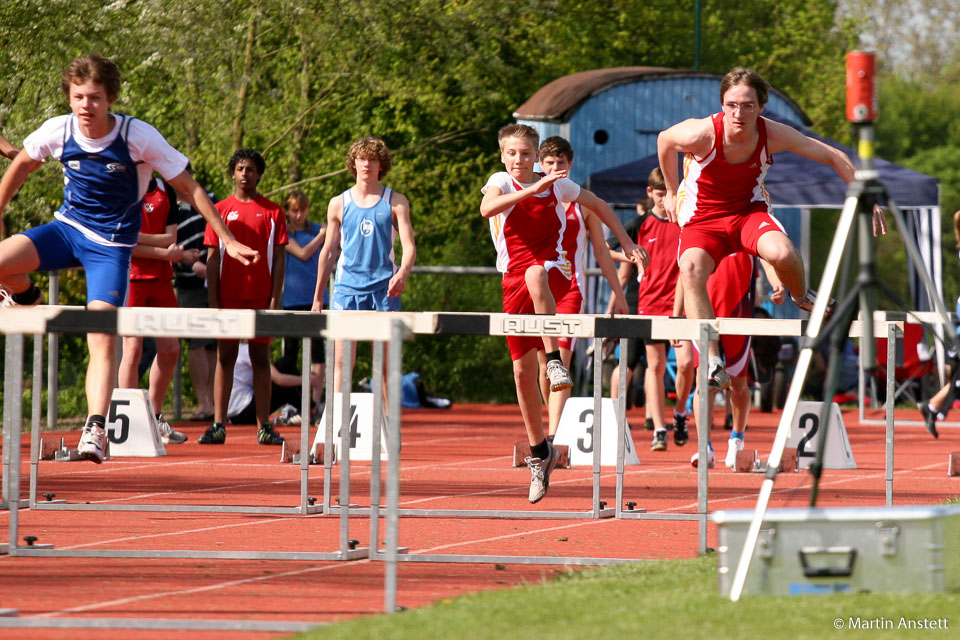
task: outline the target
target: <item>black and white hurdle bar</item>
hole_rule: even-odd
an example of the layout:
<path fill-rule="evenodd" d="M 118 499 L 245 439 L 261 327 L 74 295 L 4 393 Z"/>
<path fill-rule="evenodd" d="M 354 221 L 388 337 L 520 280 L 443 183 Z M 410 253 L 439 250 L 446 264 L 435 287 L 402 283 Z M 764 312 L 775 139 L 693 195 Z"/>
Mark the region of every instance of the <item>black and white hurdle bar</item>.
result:
<path fill-rule="evenodd" d="M 242 339 L 288 335 L 309 338 L 323 336 L 326 319 L 323 315 L 306 312 L 272 312 L 241 310 L 203 310 L 143 308 L 123 308 L 111 311 L 90 311 L 79 308 L 41 306 L 25 308 L 8 308 L 0 311 L 0 332 L 6 333 L 5 376 L 6 400 L 4 404 L 5 444 L 9 444 L 10 457 L 4 451 L 4 494 L 20 496 L 19 454 L 22 423 L 23 335 L 29 333 L 39 336 L 46 332 L 69 333 L 101 332 L 122 335 L 156 335 Z M 348 536 L 341 536 L 340 550 L 330 552 L 317 552 L 118 550 L 63 550 L 17 545 L 19 499 L 7 503 L 10 513 L 9 542 L 0 549 L 10 555 L 70 557 L 111 557 L 308 560 L 351 560 L 368 557 L 367 549 L 355 547 L 348 542 Z M 301 507 L 255 507 L 232 505 L 100 505 L 36 502 L 33 495 L 33 508 L 55 510 L 101 510 L 311 514 L 320 512 L 323 507 L 308 504 L 306 485 L 309 469 L 309 458 L 301 456 Z M 34 429 L 31 440 L 30 464 L 35 464 L 39 455 L 39 429 Z M 307 441 L 310 424 L 306 420 L 301 426 L 301 444 Z M 350 324 L 333 322 L 350 336 Z M 349 519 L 349 510 L 340 514 L 341 522 Z M 341 527 L 345 531 L 349 524 L 342 522 Z"/>
<path fill-rule="evenodd" d="M 325 332 L 328 337 L 332 335 L 344 335 L 351 336 L 357 339 L 375 339 L 383 336 L 384 331 L 373 331 L 384 320 L 397 325 L 390 327 L 391 336 L 393 331 L 415 329 L 417 333 L 440 333 L 440 332 L 481 334 L 485 325 L 491 334 L 496 334 L 501 331 L 500 336 L 507 332 L 533 334 L 543 330 L 542 317 L 521 317 L 515 316 L 507 317 L 502 314 L 425 314 L 326 314 L 335 326 L 338 320 L 346 329 L 342 329 L 340 333 L 328 331 Z M 396 448 L 396 453 L 393 457 L 394 462 L 391 466 L 391 478 L 396 473 L 396 480 L 392 481 L 388 489 L 388 546 L 386 553 L 372 552 L 371 558 L 377 560 L 387 560 L 390 565 L 398 561 L 467 562 L 490 562 L 497 561 L 544 564 L 558 564 L 561 559 L 555 558 L 496 556 L 456 556 L 448 555 L 433 557 L 400 556 L 395 542 L 396 526 L 389 524 L 400 515 L 412 515 L 402 513 L 395 502 L 391 505 L 391 496 L 395 491 L 399 502 L 399 410 L 391 415 L 390 433 L 396 434 L 388 439 L 388 444 L 393 452 Z M 590 337 L 592 331 L 594 339 L 598 340 L 607 332 L 615 334 L 624 327 L 622 323 L 629 322 L 634 323 L 629 332 L 642 332 L 646 334 L 639 337 L 686 337 L 682 333 L 678 336 L 675 328 L 668 329 L 666 324 L 662 325 L 661 330 L 654 332 L 648 324 L 646 328 L 640 329 L 644 322 L 660 324 L 663 319 L 629 317 L 610 319 L 591 316 L 569 317 L 564 318 L 563 330 L 582 337 Z M 733 320 L 723 319 L 711 321 L 669 320 L 678 326 L 687 325 L 692 325 L 700 330 L 702 347 L 705 347 L 705 340 L 711 339 L 720 333 L 758 334 L 757 322 L 750 320 Z M 393 403 L 399 408 L 399 357 L 400 342 L 394 338 L 391 342 L 391 351 L 397 350 L 397 354 L 393 358 L 394 367 L 391 371 L 391 398 L 394 391 L 397 395 Z M 571 563 L 582 564 L 593 564 L 632 561 L 629 559 L 600 558 L 602 559 L 573 558 Z M 781 326 L 768 326 L 769 331 L 776 335 L 780 335 L 798 332 L 800 327 L 791 329 Z M 20 555 L 78 555 L 70 553 L 53 553 L 38 549 L 27 551 L 20 548 L 24 552 Z M 268 318 L 269 312 L 250 312 L 256 316 L 260 315 L 264 316 L 263 327 L 271 326 L 271 331 L 276 331 L 278 327 L 270 325 L 274 321 Z M 706 460 L 706 438 L 701 436 L 701 456 Z M 705 511 L 705 494 L 701 494 L 698 487 L 698 496 L 704 495 L 698 502 L 704 508 L 697 511 Z M 700 480 L 705 480 L 707 465 L 703 465 L 702 470 L 698 475 Z M 103 330 L 110 327 L 105 324 L 98 324 L 94 323 L 98 330 Z M 440 512 L 434 515 L 459 515 L 450 510 L 450 512 Z M 24 314 L 34 310 L 13 310 L 12 313 Z M 237 557 L 229 552 L 224 552 L 228 555 L 218 555 L 213 557 Z M 340 506 L 341 514 L 351 511 L 350 507 L 344 508 Z M 703 521 L 699 513 L 686 519 L 697 519 Z M 16 371 L 18 378 L 22 376 L 22 366 Z M 623 432 L 623 416 L 621 412 L 621 439 Z M 387 315 L 381 320 L 375 319 L 377 315 Z M 599 424 L 600 406 L 596 407 Z M 245 333 L 236 337 L 253 337 Z M 5 325 L 13 330 L 17 329 L 16 322 L 12 327 Z M 357 320 L 363 318 L 366 322 L 358 324 Z M 17 475 L 15 484 L 19 487 L 19 476 Z M 143 557 L 159 557 L 152 553 Z M 84 555 L 104 555 L 102 552 Z M 387 602 L 391 600 L 388 589 Z M 9 367 L 7 371 L 11 371 L 17 367 Z M 372 514 L 376 515 L 378 509 L 374 509 Z M 15 533 L 10 539 L 16 541 Z M 760 321 L 769 325 L 771 321 Z M 22 363 L 22 341 L 20 347 Z M 644 514 L 633 514 L 634 518 Z M 741 325 L 738 331 L 736 327 L 737 323 Z M 379 453 L 379 446 L 373 450 Z M 219 337 L 224 337 L 224 333 L 219 333 Z M 18 432 L 20 425 L 15 425 L 19 428 L 13 430 Z M 199 556 L 187 557 L 208 557 L 207 555 Z M 12 344 L 16 351 L 15 340 Z M 596 354 L 600 351 L 597 344 Z M 349 411 L 345 411 L 343 415 L 348 415 Z M 656 518 L 658 514 L 649 514 Z M 698 486 L 705 483 L 698 481 Z M 83 312 L 95 314 L 99 312 Z M 719 325 L 724 325 L 722 331 Z M 890 337 L 895 337 L 892 331 Z M 5 313 L 6 320 L 9 313 Z M 390 582 L 388 573 L 388 587 Z M 687 333 L 691 332 L 688 326 Z M 619 448 L 622 450 L 622 441 Z M 373 531 L 373 522 L 370 527 Z M 15 528 L 12 523 L 11 530 Z M 449 331 L 444 331 L 445 326 Z M 532 512 L 533 517 L 537 512 Z M 45 313 L 49 313 L 49 307 Z M 609 337 L 620 337 L 613 335 Z M 281 330 L 286 328 L 281 326 Z"/>

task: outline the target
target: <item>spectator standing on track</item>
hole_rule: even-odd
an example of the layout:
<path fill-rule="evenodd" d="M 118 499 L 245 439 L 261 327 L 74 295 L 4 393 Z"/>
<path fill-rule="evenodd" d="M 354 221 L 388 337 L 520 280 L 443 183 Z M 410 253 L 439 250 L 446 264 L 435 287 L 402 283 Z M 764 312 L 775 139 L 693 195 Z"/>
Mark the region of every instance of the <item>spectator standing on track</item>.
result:
<path fill-rule="evenodd" d="M 174 264 L 174 286 L 180 308 L 203 309 L 210 308 L 206 284 L 207 274 L 206 261 L 208 253 L 202 242 L 207 223 L 195 208 L 180 195 L 179 210 L 180 218 L 177 231 L 177 241 L 185 250 L 183 259 Z M 189 373 L 196 397 L 197 409 L 188 418 L 192 421 L 211 421 L 214 416 L 213 388 L 216 363 L 216 340 L 208 338 L 188 338 L 187 343 L 187 357 Z M 213 192 L 206 191 L 209 198 L 214 201 Z M 192 167 L 188 163 L 187 171 L 193 175 Z"/>
<path fill-rule="evenodd" d="M 3 236 L 2 212 L 30 173 L 38 169 L 49 155 L 62 162 L 65 174 L 64 201 L 53 221 L 0 241 L 0 282 L 12 293 L 15 304 L 32 305 L 41 302 L 41 292 L 30 280 L 28 272 L 84 267 L 87 285 L 87 309 L 112 311 L 124 303 L 132 247 L 136 244 L 141 220 L 141 200 L 154 170 L 186 196 L 211 224 L 211 231 L 221 238 L 223 250 L 240 263 L 257 262 L 258 253 L 238 242 L 222 222 L 203 190 L 185 170 L 187 158 L 167 143 L 152 126 L 128 116 L 109 113 L 121 88 L 119 68 L 110 60 L 94 53 L 72 61 L 62 76 L 61 86 L 73 113 L 49 119 L 25 139 L 23 148 L 0 180 L 0 236 Z M 116 377 L 116 338 L 113 334 L 87 333 L 89 356 L 85 388 L 89 414 L 78 445 L 79 456 L 99 464 L 102 460 L 106 436 L 105 419 Z"/>
<path fill-rule="evenodd" d="M 706 118 L 685 120 L 660 133 L 658 140 L 658 155 L 666 186 L 664 205 L 670 220 L 678 222 L 682 228 L 678 257 L 685 298 L 684 305 L 688 317 L 702 320 L 716 317 L 705 288 L 707 279 L 725 255 L 744 250 L 769 262 L 801 311 L 813 311 L 816 293 L 806 288 L 802 257 L 772 213 L 763 185 L 764 177 L 775 153 L 787 150 L 832 167 L 847 184 L 855 178 L 854 166 L 844 153 L 803 134 L 789 126 L 761 117 L 767 98 L 769 85 L 759 74 L 737 67 L 721 80 L 720 92 L 722 111 Z M 725 389 L 730 386 L 730 377 L 723 368 L 717 344 L 714 340 L 710 345 L 708 364 L 710 388 Z M 886 231 L 882 210 L 874 206 L 874 233 Z M 682 184 L 677 170 L 677 152 L 684 155 Z"/>
<path fill-rule="evenodd" d="M 319 255 L 325 239 L 325 226 L 308 220 L 310 202 L 301 190 L 293 190 L 288 195 L 283 203 L 287 221 L 289 242 L 286 246 L 286 261 L 284 287 L 281 302 L 281 309 L 295 311 L 309 311 L 312 306 L 318 272 Z M 319 403 L 322 397 L 325 368 L 325 357 L 324 340 L 318 336 L 311 340 L 311 373 L 313 402 Z M 284 356 L 292 357 L 295 362 L 302 340 L 297 337 L 285 337 L 284 342 Z M 327 296 L 325 292 L 323 303 L 327 307 Z"/>
<path fill-rule="evenodd" d="M 561 203 L 579 203 L 596 212 L 621 240 L 627 254 L 637 261 L 641 260 L 641 253 L 626 234 L 613 212 L 605 202 L 567 178 L 564 170 L 546 176 L 534 172 L 533 167 L 538 158 L 539 135 L 532 127 L 517 124 L 504 126 L 498 133 L 500 156 L 506 170 L 492 175 L 482 190 L 481 215 L 489 220 L 492 239 L 497 252 L 497 265 L 503 276 L 503 308 L 505 313 L 526 314 L 553 314 L 557 312 L 556 302 L 569 288 L 573 269 L 563 253 L 562 244 L 566 215 Z M 558 450 L 544 437 L 536 351 L 543 348 L 546 352 L 547 374 L 551 382 L 551 392 L 572 388 L 572 381 L 561 359 L 557 338 L 549 336 L 506 336 L 511 355 L 519 405 L 531 450 L 526 462 L 532 473 L 528 500 L 534 504 L 544 497 L 549 485 L 549 477 L 559 458 Z"/>
<path fill-rule="evenodd" d="M 177 301 L 172 284 L 173 272 L 172 263 L 181 260 L 186 252 L 177 241 L 178 210 L 175 190 L 161 179 L 153 177 L 142 203 L 141 225 L 137 243 L 132 250 L 126 307 L 177 307 Z M 174 429 L 162 416 L 163 403 L 179 359 L 180 340 L 172 337 L 155 337 L 156 353 L 150 368 L 149 383 L 149 398 L 155 414 L 161 439 L 166 444 L 180 444 L 187 440 L 186 435 Z M 143 349 L 143 336 L 124 336 L 122 340 L 122 355 L 118 376 L 118 386 L 122 388 L 137 388 L 139 384 L 139 365 Z M 192 249 L 192 259 L 196 259 L 197 249 Z"/>
<path fill-rule="evenodd" d="M 605 243 L 602 222 L 597 214 L 575 202 L 561 203 L 566 215 L 566 224 L 562 240 L 562 248 L 573 268 L 573 276 L 570 280 L 568 291 L 556 300 L 557 313 L 577 314 L 583 312 L 584 294 L 586 290 L 586 243 L 588 232 L 599 267 L 612 288 L 610 311 L 625 315 L 630 312 L 618 277 L 616 268 Z M 539 380 L 541 394 L 548 407 L 548 439 L 551 443 L 557 431 L 564 404 L 571 392 L 569 388 L 551 393 L 549 379 L 546 374 L 546 363 L 545 352 L 538 350 Z M 569 142 L 560 136 L 552 136 L 543 141 L 539 150 L 540 166 L 547 175 L 557 172 L 568 172 L 572 164 L 574 152 Z M 560 336 L 558 344 L 563 365 L 569 370 L 572 354 L 574 338 Z"/>
<path fill-rule="evenodd" d="M 287 230 L 281 207 L 258 193 L 257 187 L 266 168 L 264 158 L 253 149 L 241 148 L 234 152 L 228 163 L 228 172 L 235 184 L 234 194 L 215 205 L 228 228 L 239 238 L 260 250 L 265 259 L 255 264 L 245 265 L 222 254 L 222 246 L 208 225 L 203 242 L 208 248 L 207 266 L 209 300 L 211 308 L 234 309 L 278 309 L 285 271 L 285 246 L 288 240 Z M 226 437 L 225 426 L 239 344 L 239 340 L 218 340 L 217 359 L 214 387 L 214 421 L 198 439 L 201 444 L 224 444 Z M 284 440 L 273 428 L 268 418 L 270 401 L 270 338 L 254 338 L 249 341 L 249 351 L 253 369 L 253 383 L 258 427 L 257 438 L 261 445 L 281 445 Z"/>
<path fill-rule="evenodd" d="M 618 280 L 625 294 L 629 312 L 636 315 L 639 289 L 639 267 L 630 260 L 618 263 Z M 630 399 L 630 390 L 635 369 L 642 363 L 646 366 L 643 340 L 628 340 L 626 382 L 628 403 Z M 645 194 L 636 201 L 636 216 L 624 223 L 624 230 L 636 244 L 638 228 L 643 216 L 653 207 L 652 199 Z M 619 340 L 607 338 L 617 343 L 614 352 L 616 363 L 611 373 L 610 383 L 611 397 L 615 399 L 619 398 L 619 382 L 621 374 L 619 364 Z M 646 412 L 646 402 L 644 397 L 644 408 L 645 414 L 644 429 L 652 431 L 654 427 L 650 414 Z M 612 252 L 620 248 L 619 240 L 612 236 L 608 240 L 609 247 Z M 607 308 L 607 313 L 611 313 L 613 300 L 612 296 Z"/>
<path fill-rule="evenodd" d="M 400 298 L 416 259 L 416 246 L 407 197 L 380 183 L 393 164 L 388 147 L 382 139 L 369 135 L 352 143 L 345 158 L 347 167 L 356 180 L 355 185 L 331 199 L 328 205 L 326 238 L 319 257 L 317 280 L 312 307 L 313 312 L 322 310 L 325 290 L 337 259 L 330 307 L 335 310 L 399 311 L 402 305 Z M 334 388 L 338 394 L 341 389 L 341 341 L 335 341 Z M 395 241 L 399 235 L 402 255 L 399 269 L 394 262 Z"/>
<path fill-rule="evenodd" d="M 936 422 L 944 420 L 952 407 L 955 399 L 960 395 L 960 355 L 952 345 L 947 350 L 947 381 L 927 402 L 921 401 L 918 406 L 923 418 L 925 426 L 931 435 L 935 438 L 940 438 L 936 426 Z M 954 216 L 955 225 L 960 225 L 960 211 L 957 211 Z M 960 226 L 955 226 L 958 237 L 958 247 L 960 247 Z M 960 298 L 957 299 L 956 312 L 960 317 Z M 960 323 L 955 329 L 960 335 Z"/>
<path fill-rule="evenodd" d="M 757 260 L 747 252 L 738 252 L 722 258 L 713 274 L 707 280 L 707 290 L 709 299 L 719 318 L 754 318 L 755 283 L 757 276 Z M 748 383 L 751 337 L 747 335 L 721 335 L 719 341 L 726 370 L 731 377 L 729 396 L 732 419 L 732 427 L 724 464 L 730 468 L 736 467 L 736 453 L 744 448 L 744 438 L 750 406 L 750 394 Z M 769 299 L 776 304 L 784 303 L 787 294 L 772 268 L 762 263 L 773 290 Z M 712 426 L 713 390 L 708 388 L 708 416 L 699 416 L 699 389 L 694 396 L 694 409 L 697 422 L 704 420 L 704 432 L 709 433 Z M 682 289 L 679 293 L 675 312 L 682 311 L 683 294 Z M 709 449 L 709 467 L 714 465 L 714 454 L 711 442 Z M 699 361 L 699 345 L 694 342 L 695 357 Z M 690 462 L 696 467 L 699 454 L 694 454 Z"/>
<path fill-rule="evenodd" d="M 680 231 L 676 224 L 668 220 L 663 204 L 665 189 L 663 175 L 658 167 L 649 173 L 647 193 L 654 203 L 651 210 L 636 219 L 636 242 L 650 254 L 649 264 L 638 266 L 639 289 L 636 313 L 641 315 L 666 316 L 673 314 L 678 290 L 679 271 L 676 260 Z M 693 361 L 689 340 L 650 340 L 643 345 L 647 364 L 644 383 L 647 417 L 652 420 L 654 429 L 651 451 L 667 450 L 667 428 L 665 423 L 666 395 L 664 380 L 668 342 L 674 348 L 676 363 L 676 404 L 673 417 L 674 443 L 682 447 L 688 440 L 686 405 L 692 385 Z M 615 259 L 624 260 L 622 254 L 614 253 Z M 611 248 L 616 246 L 611 240 Z"/>

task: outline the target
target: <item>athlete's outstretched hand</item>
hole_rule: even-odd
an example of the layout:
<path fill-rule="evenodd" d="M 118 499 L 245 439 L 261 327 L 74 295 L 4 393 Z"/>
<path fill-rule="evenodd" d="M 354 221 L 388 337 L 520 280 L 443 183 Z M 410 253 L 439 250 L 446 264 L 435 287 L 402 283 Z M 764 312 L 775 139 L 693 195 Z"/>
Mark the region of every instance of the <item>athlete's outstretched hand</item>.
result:
<path fill-rule="evenodd" d="M 406 277 L 401 271 L 397 271 L 391 278 L 389 281 L 387 293 L 388 297 L 398 297 L 404 292 Z"/>
<path fill-rule="evenodd" d="M 676 193 L 669 190 L 667 190 L 664 196 L 663 204 L 667 217 L 670 222 L 677 223 L 676 206 Z"/>
<path fill-rule="evenodd" d="M 240 262 L 244 265 L 248 265 L 252 263 L 256 263 L 260 258 L 259 252 L 233 239 L 229 240 L 224 240 L 224 244 L 227 254 Z"/>
<path fill-rule="evenodd" d="M 774 286 L 770 295 L 770 301 L 776 304 L 781 304 L 786 301 L 787 293 L 787 289 L 781 284 L 777 284 L 779 285 Z"/>
<path fill-rule="evenodd" d="M 887 227 L 885 219 L 885 212 L 878 204 L 874 204 L 873 211 L 873 236 L 884 235 L 887 233 Z"/>
<path fill-rule="evenodd" d="M 649 263 L 650 258 L 650 254 L 645 248 L 638 246 L 631 241 L 628 245 L 623 245 L 622 249 L 624 253 L 630 261 L 638 265 L 644 269 L 646 269 Z"/>
<path fill-rule="evenodd" d="M 612 298 L 612 308 L 611 312 L 614 314 L 625 315 L 629 315 L 629 307 L 624 297 L 621 295 L 614 294 Z"/>
<path fill-rule="evenodd" d="M 567 177 L 567 171 L 558 171 L 553 173 L 545 175 L 538 181 L 530 187 L 533 191 L 533 193 L 540 193 L 544 191 L 559 179 Z"/>

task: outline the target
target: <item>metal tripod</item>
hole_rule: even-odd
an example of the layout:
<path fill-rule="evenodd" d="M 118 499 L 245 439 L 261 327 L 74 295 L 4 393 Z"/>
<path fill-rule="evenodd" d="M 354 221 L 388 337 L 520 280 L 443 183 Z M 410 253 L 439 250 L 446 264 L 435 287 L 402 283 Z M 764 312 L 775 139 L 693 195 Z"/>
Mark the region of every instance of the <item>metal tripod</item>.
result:
<path fill-rule="evenodd" d="M 920 275 L 929 298 L 933 300 L 944 327 L 951 325 L 944 305 L 932 282 L 901 212 L 879 181 L 877 171 L 873 169 L 873 126 L 869 123 L 859 126 L 858 154 L 861 160 L 861 169 L 856 172 L 855 181 L 850 184 L 822 277 L 816 302 L 811 314 L 788 394 L 768 460 L 768 466 L 730 590 L 731 601 L 740 599 L 755 550 L 760 531 L 814 350 L 829 339 L 831 346 L 824 392 L 825 400 L 820 418 L 820 433 L 816 460 L 811 468 L 814 478 L 811 494 L 811 506 L 815 506 L 829 422 L 828 412 L 839 374 L 840 354 L 858 303 L 863 327 L 860 352 L 862 367 L 866 370 L 874 369 L 876 360 L 873 319 L 877 287 L 882 288 L 894 301 L 899 299 L 892 291 L 877 279 L 872 224 L 873 206 L 885 201 L 896 222 L 897 228 L 904 242 L 908 256 Z M 856 283 L 849 293 L 841 292 L 842 299 L 829 324 L 824 324 L 828 304 L 842 260 L 844 271 L 840 287 L 845 290 L 852 252 L 846 250 L 852 242 L 851 230 L 855 216 L 858 221 L 858 256 L 859 270 Z"/>

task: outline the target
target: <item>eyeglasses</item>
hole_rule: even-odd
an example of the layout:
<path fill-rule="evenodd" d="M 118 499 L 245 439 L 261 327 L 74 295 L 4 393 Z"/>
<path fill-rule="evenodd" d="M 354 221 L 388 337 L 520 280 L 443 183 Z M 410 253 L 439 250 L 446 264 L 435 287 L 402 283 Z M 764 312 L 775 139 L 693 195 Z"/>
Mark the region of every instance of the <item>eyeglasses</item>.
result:
<path fill-rule="evenodd" d="M 733 102 L 727 102 L 722 105 L 728 112 L 733 112 L 739 109 L 741 113 L 752 113 L 757 110 L 757 104 L 752 102 L 745 102 L 741 103 Z"/>

